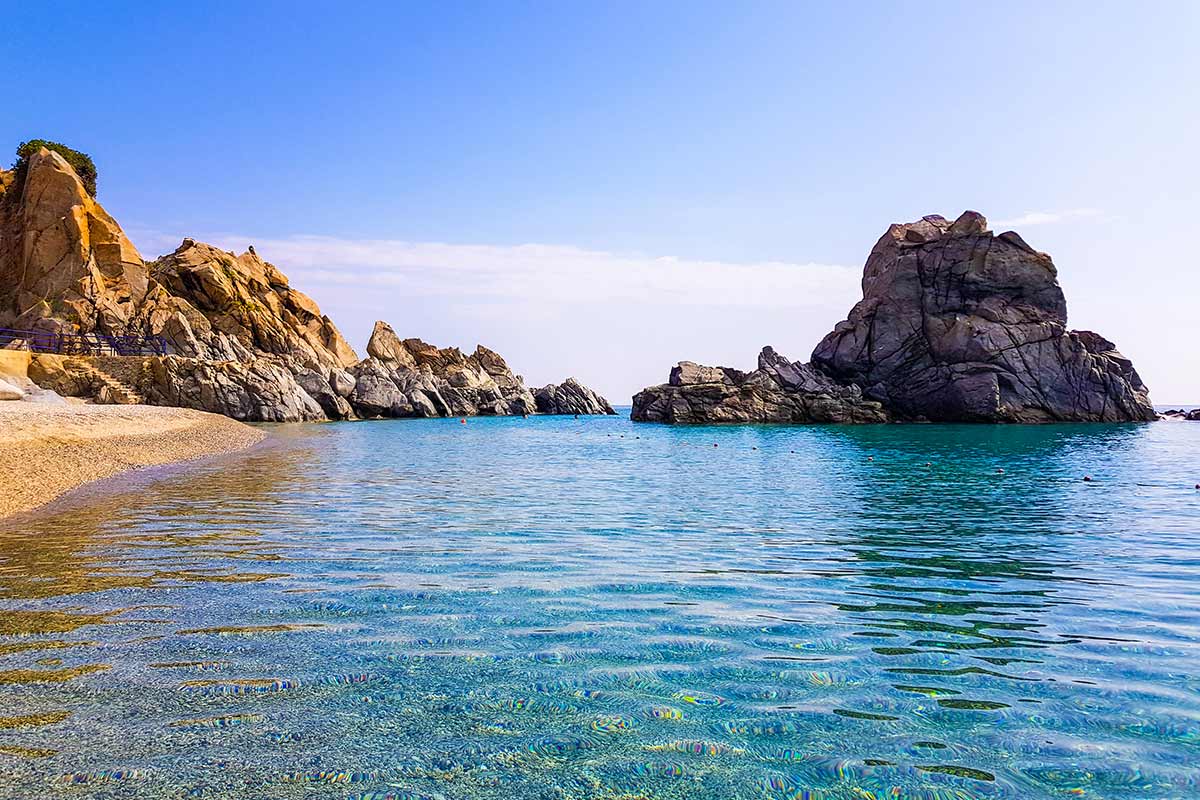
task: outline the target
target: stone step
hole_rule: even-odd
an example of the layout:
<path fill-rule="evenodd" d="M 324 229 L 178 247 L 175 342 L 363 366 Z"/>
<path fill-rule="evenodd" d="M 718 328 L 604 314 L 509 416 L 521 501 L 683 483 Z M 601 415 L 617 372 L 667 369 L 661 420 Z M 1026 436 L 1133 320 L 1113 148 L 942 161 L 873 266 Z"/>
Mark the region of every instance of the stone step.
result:
<path fill-rule="evenodd" d="M 97 400 L 104 404 L 118 404 L 131 405 L 144 403 L 144 397 L 130 386 L 85 360 L 78 358 L 68 358 L 67 363 L 85 372 L 100 384 L 100 389 L 97 394 Z"/>

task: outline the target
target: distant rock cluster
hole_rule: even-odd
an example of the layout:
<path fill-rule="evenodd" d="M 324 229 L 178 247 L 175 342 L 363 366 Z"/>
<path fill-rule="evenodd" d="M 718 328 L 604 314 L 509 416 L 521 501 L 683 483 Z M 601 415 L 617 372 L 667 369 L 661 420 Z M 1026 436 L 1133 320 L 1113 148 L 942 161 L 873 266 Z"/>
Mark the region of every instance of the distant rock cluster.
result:
<path fill-rule="evenodd" d="M 146 263 L 115 221 L 87 191 L 76 173 L 60 154 L 44 149 L 31 156 L 20 192 L 6 172 L 0 182 L 0 327 L 51 334 L 138 335 L 164 338 L 170 355 L 96 359 L 84 366 L 67 358 L 37 356 L 29 374 L 59 392 L 97 397 L 136 397 L 147 403 L 212 411 L 247 421 L 297 421 L 334 419 L 551 413 L 576 414 L 612 413 L 608 403 L 573 380 L 537 391 L 555 399 L 542 404 L 498 354 L 480 345 L 469 357 L 455 348 L 438 348 L 416 339 L 400 339 L 387 324 L 378 322 L 362 362 L 330 318 L 308 296 L 292 287 L 282 272 L 250 250 L 240 256 L 187 238 L 173 253 Z"/>
<path fill-rule="evenodd" d="M 1130 361 L 1099 333 L 1066 330 L 1066 304 L 1052 260 L 1012 232 L 992 234 L 983 216 L 970 210 L 951 222 L 938 215 L 891 226 L 870 252 L 863 275 L 863 300 L 818 344 L 809 363 L 789 362 L 766 347 L 754 373 L 679 363 L 667 384 L 645 389 L 634 398 L 633 419 L 640 421 L 681 422 L 875 422 L 909 420 L 968 422 L 1145 421 L 1156 419 L 1146 388 Z"/>

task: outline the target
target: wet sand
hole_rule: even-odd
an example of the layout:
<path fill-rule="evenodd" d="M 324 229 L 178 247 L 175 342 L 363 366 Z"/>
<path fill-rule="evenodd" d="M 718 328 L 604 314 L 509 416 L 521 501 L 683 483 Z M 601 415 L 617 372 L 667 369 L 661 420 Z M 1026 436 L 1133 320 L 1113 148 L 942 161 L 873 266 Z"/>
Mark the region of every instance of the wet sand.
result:
<path fill-rule="evenodd" d="M 187 409 L 134 405 L 56 405 L 10 401 L 0 403 L 0 518 L 36 508 L 79 486 L 137 468 L 185 461 L 244 449 L 264 439 L 264 432 L 223 416 Z"/>

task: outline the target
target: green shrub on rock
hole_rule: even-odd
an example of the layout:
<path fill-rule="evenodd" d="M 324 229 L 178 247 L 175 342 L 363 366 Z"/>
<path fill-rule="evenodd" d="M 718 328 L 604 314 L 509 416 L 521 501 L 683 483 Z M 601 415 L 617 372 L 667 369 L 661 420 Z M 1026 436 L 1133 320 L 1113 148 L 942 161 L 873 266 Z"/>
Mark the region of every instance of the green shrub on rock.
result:
<path fill-rule="evenodd" d="M 97 189 L 97 169 L 91 157 L 85 153 L 73 149 L 60 143 L 41 139 L 35 139 L 20 143 L 16 152 L 18 158 L 14 165 L 16 172 L 16 184 L 23 184 L 23 179 L 30 157 L 44 147 L 61 155 L 72 167 L 78 175 L 90 195 L 95 196 Z"/>

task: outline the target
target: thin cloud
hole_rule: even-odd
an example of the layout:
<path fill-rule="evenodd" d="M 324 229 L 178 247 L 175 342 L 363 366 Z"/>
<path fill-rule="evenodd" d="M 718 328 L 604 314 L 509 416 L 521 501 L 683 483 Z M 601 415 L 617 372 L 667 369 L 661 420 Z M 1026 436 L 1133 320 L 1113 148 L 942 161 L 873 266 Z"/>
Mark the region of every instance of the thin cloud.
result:
<path fill-rule="evenodd" d="M 471 245 L 377 239 L 356 239 L 311 235 L 261 239 L 242 235 L 217 235 L 208 240 L 216 246 L 240 252 L 252 243 L 262 257 L 278 265 L 300 288 L 355 285 L 393 288 L 409 296 L 487 299 L 506 302 L 674 304 L 768 307 L 843 305 L 858 298 L 860 268 L 809 262 L 736 262 L 607 252 L 560 245 L 534 244 L 508 245 Z M 151 252 L 173 249 L 179 238 L 146 233 L 138 238 Z"/>
<path fill-rule="evenodd" d="M 1076 219 L 1097 217 L 1102 213 L 1099 209 L 1089 208 L 1081 208 L 1059 211 L 1031 211 L 1012 219 L 997 220 L 991 223 L 993 229 L 1014 229 L 1031 226 L 1053 224 Z"/>

